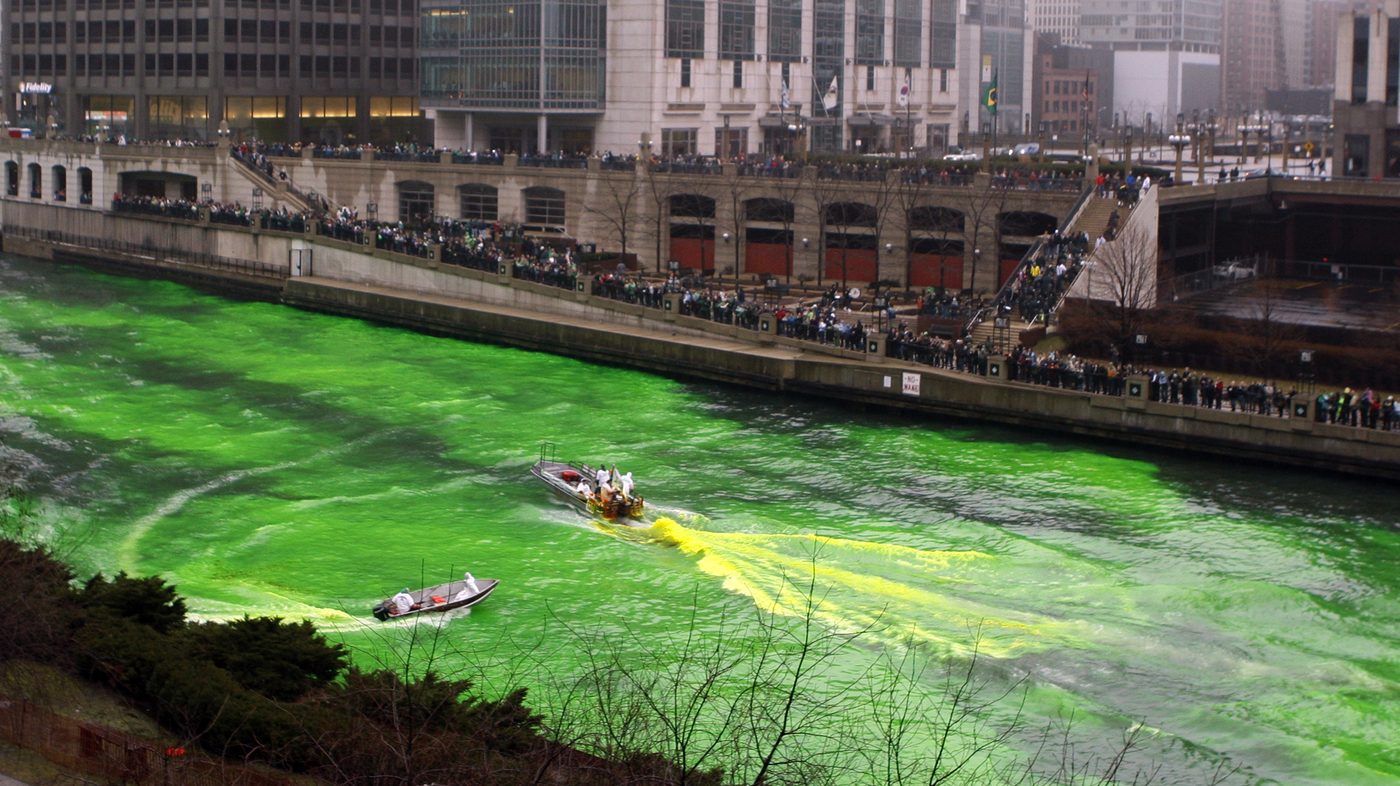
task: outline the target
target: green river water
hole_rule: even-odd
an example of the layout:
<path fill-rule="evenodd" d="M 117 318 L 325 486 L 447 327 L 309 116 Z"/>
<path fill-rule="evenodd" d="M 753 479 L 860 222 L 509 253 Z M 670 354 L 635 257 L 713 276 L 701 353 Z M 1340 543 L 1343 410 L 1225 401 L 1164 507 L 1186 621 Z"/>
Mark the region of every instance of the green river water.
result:
<path fill-rule="evenodd" d="M 21 465 L 42 501 L 43 534 L 85 571 L 160 573 L 176 583 L 197 614 L 213 618 L 266 613 L 310 618 L 371 661 L 394 647 L 395 628 L 372 627 L 367 606 L 407 584 L 434 583 L 464 569 L 504 581 L 489 602 L 445 624 L 442 635 L 462 652 L 544 632 L 560 620 L 662 635 L 694 623 L 701 631 L 765 601 L 767 588 L 813 563 L 826 592 L 817 615 L 835 628 L 881 619 L 851 659 L 916 639 L 953 652 L 968 644 L 968 623 L 983 624 L 983 650 L 999 668 L 1031 679 L 1030 711 L 1042 717 L 1072 710 L 1105 736 L 1135 720 L 1160 731 L 1150 746 L 1166 782 L 1193 783 L 1217 760 L 1242 768 L 1234 783 L 1400 784 L 1400 512 L 1394 487 L 963 423 L 861 414 L 828 404 L 697 385 L 545 355 L 455 341 L 273 305 L 235 302 L 167 283 L 121 279 L 14 257 L 0 258 L 0 430 L 8 463 Z M 552 499 L 527 473 L 543 439 L 556 442 L 560 455 L 634 470 L 651 504 L 672 510 L 680 524 L 628 533 L 601 528 Z"/>

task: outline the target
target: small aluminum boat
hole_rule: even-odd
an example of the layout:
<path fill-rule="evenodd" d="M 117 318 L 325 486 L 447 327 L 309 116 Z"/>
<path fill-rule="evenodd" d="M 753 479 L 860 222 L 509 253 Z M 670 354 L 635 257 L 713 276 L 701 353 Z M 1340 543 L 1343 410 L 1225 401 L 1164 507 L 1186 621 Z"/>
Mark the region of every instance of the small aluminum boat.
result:
<path fill-rule="evenodd" d="M 427 613 L 443 612 L 470 607 L 485 600 L 494 590 L 499 583 L 497 579 L 475 579 L 475 590 L 464 579 L 415 591 L 409 592 L 413 599 L 413 608 L 407 612 L 399 613 L 392 599 L 386 599 L 373 607 L 372 613 L 375 618 L 381 621 L 406 618 Z"/>

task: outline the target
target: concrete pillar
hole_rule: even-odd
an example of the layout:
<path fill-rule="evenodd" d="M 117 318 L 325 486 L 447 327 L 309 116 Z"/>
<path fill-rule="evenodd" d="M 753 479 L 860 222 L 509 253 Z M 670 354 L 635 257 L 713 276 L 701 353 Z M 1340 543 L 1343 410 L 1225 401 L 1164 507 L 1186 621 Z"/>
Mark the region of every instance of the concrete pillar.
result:
<path fill-rule="evenodd" d="M 1004 382 L 1008 381 L 1008 361 L 1006 356 L 1001 354 L 995 354 L 988 357 L 987 366 L 987 379 L 994 382 Z"/>
<path fill-rule="evenodd" d="M 1137 409 L 1144 409 L 1149 397 L 1150 387 L 1148 379 L 1145 375 L 1130 375 L 1125 381 L 1125 398 L 1129 407 Z"/>
<path fill-rule="evenodd" d="M 681 294 L 672 292 L 663 294 L 663 320 L 674 322 L 679 313 L 680 302 Z"/>
<path fill-rule="evenodd" d="M 539 114 L 537 124 L 537 145 L 536 152 L 541 154 L 548 153 L 548 116 L 545 114 Z"/>
<path fill-rule="evenodd" d="M 474 114 L 467 111 L 464 115 L 464 145 L 466 150 L 475 150 L 474 125 Z"/>
<path fill-rule="evenodd" d="M 886 335 L 876 332 L 868 332 L 865 338 L 865 347 L 867 359 L 873 362 L 884 359 L 886 354 L 885 349 L 886 339 Z"/>
<path fill-rule="evenodd" d="M 1314 420 L 1314 398 L 1308 394 L 1296 394 L 1290 398 L 1288 412 L 1292 429 L 1296 431 L 1311 431 Z"/>

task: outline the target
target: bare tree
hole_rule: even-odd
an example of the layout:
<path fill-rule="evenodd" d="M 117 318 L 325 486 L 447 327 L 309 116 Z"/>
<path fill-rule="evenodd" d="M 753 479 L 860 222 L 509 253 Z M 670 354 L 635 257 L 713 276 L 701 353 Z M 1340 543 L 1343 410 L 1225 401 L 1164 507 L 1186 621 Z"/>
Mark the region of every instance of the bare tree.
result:
<path fill-rule="evenodd" d="M 990 256 L 995 266 L 999 266 L 1001 238 L 1000 217 L 1008 197 L 1008 191 L 998 185 L 991 172 L 976 174 L 960 194 L 959 205 L 964 215 L 963 229 L 965 240 L 965 251 L 971 248 L 972 254 L 971 288 L 977 289 L 982 276 L 981 261 L 984 256 Z M 990 248 L 984 252 L 983 241 L 990 239 Z M 989 239 L 985 235 L 988 229 L 992 235 Z M 994 267 L 993 280 L 998 278 Z"/>
<path fill-rule="evenodd" d="M 1111 242 L 1107 243 L 1094 252 L 1090 260 L 1092 269 L 1085 274 L 1089 301 L 1086 317 L 1090 322 L 1090 329 L 1098 339 L 1117 348 L 1122 356 L 1126 357 L 1135 336 L 1143 332 L 1147 324 L 1149 312 L 1155 307 L 1159 281 L 1157 248 L 1149 234 L 1140 227 L 1131 226 Z"/>
<path fill-rule="evenodd" d="M 606 236 L 619 243 L 621 255 L 625 258 L 629 251 L 635 234 L 635 225 L 638 219 L 643 198 L 642 189 L 635 174 L 608 172 L 590 180 L 599 186 L 593 199 L 584 200 L 585 213 L 596 216 L 606 227 Z M 644 165 L 639 161 L 639 167 Z"/>
<path fill-rule="evenodd" d="M 1286 288 L 1280 281 L 1266 277 L 1240 292 L 1249 294 L 1243 310 L 1241 331 L 1226 344 L 1226 352 L 1245 364 L 1256 375 L 1270 381 L 1277 380 L 1287 366 L 1290 350 L 1303 340 L 1305 334 L 1301 326 L 1285 320 Z"/>

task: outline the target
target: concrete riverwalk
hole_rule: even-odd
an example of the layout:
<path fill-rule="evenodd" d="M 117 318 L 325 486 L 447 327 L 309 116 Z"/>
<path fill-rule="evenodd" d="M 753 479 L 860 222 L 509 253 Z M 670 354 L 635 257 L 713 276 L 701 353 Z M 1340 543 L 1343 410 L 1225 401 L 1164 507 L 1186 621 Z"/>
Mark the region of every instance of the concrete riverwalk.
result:
<path fill-rule="evenodd" d="M 303 233 L 292 233 L 104 213 L 86 213 L 86 224 L 59 231 L 63 218 L 56 209 L 35 207 L 6 219 L 3 250 L 122 274 L 166 278 L 241 297 L 250 297 L 476 341 L 496 343 L 671 376 L 809 396 L 924 415 L 948 416 L 1249 461 L 1393 480 L 1400 479 L 1400 433 L 1322 424 L 1305 415 L 1286 419 L 1146 401 L 1146 385 L 1138 385 L 1138 395 L 1115 397 L 1004 381 L 1005 371 L 991 378 L 937 369 L 886 357 L 879 337 L 861 351 L 825 346 L 776 335 L 776 323 L 767 319 L 758 331 L 679 315 L 675 299 L 668 309 L 654 309 L 512 278 L 508 271 L 477 271 Z"/>

